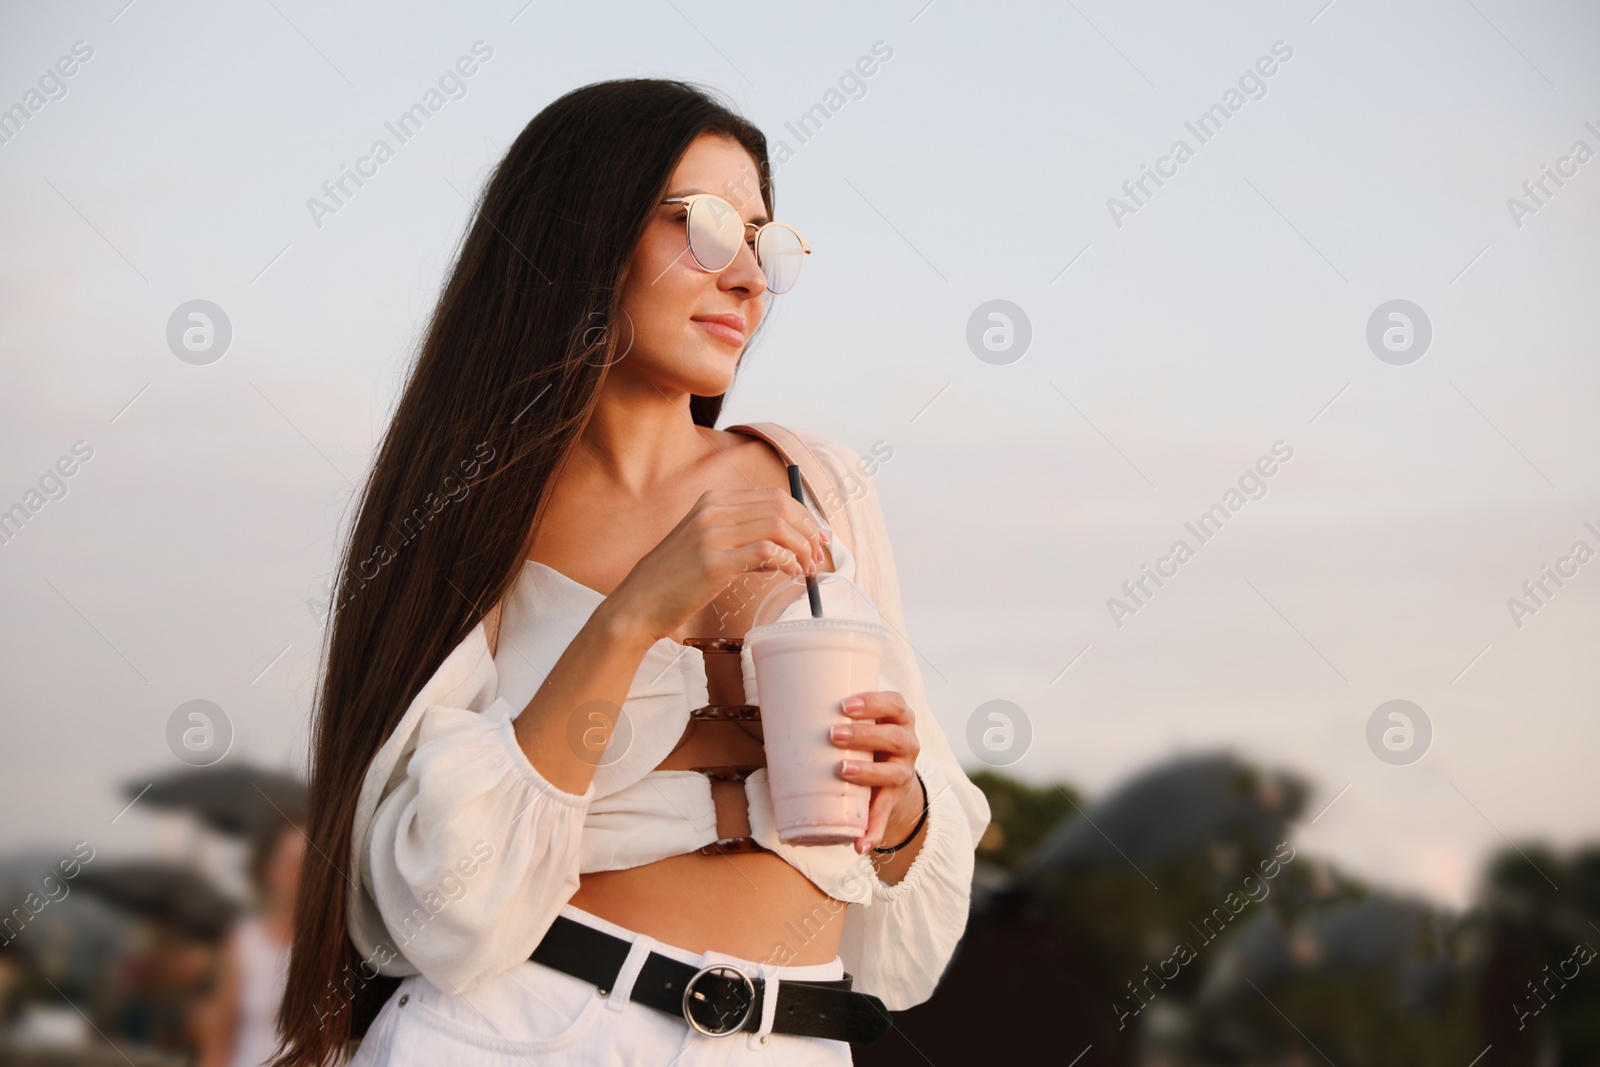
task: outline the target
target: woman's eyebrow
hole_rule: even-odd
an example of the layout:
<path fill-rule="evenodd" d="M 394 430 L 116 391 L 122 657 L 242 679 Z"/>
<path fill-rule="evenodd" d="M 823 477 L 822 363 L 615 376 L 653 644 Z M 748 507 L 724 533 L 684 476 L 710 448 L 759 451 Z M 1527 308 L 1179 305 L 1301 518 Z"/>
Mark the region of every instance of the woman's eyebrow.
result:
<path fill-rule="evenodd" d="M 682 197 L 700 193 L 706 193 L 710 191 L 697 188 L 688 188 L 674 191 L 669 190 L 666 195 L 666 199 Z M 762 226 L 771 221 L 766 215 L 761 214 L 748 221 L 746 225 Z"/>

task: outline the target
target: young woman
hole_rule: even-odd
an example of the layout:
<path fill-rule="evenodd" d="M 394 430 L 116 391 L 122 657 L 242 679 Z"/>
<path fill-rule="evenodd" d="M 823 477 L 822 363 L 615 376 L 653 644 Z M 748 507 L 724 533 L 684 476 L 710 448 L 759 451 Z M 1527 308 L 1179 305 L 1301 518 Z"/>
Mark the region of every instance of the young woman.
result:
<path fill-rule="evenodd" d="M 597 83 L 569 93 L 536 115 L 509 150 L 487 187 L 368 480 L 342 566 L 314 736 L 311 841 L 282 1022 L 282 1067 L 334 1063 L 361 1034 L 356 1064 L 514 1064 L 545 1056 L 566 1063 L 849 1063 L 849 1043 L 882 1035 L 894 1010 L 928 999 L 965 926 L 974 849 L 990 813 L 931 716 L 904 626 L 890 548 L 863 458 L 824 436 L 763 424 L 726 432 L 713 427 L 746 347 L 808 250 L 796 231 L 775 221 L 765 137 L 699 89 L 676 81 L 636 79 Z M 872 788 L 868 831 L 853 845 L 783 846 L 774 833 L 750 654 L 739 643 L 764 592 L 816 570 L 839 570 L 871 595 L 892 631 L 878 690 L 860 693 L 835 744 L 874 758 L 840 762 L 839 775 Z M 801 465 L 808 501 L 791 498 L 787 462 Z"/>

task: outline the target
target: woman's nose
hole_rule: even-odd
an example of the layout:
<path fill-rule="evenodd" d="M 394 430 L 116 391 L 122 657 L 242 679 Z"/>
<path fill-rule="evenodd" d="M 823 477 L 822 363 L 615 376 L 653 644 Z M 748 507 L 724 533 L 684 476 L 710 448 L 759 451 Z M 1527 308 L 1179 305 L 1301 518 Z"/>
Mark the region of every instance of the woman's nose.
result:
<path fill-rule="evenodd" d="M 743 289 L 752 297 L 764 294 L 767 289 L 765 276 L 759 265 L 753 248 L 746 244 L 742 244 L 733 262 L 720 273 L 719 286 L 725 289 Z"/>

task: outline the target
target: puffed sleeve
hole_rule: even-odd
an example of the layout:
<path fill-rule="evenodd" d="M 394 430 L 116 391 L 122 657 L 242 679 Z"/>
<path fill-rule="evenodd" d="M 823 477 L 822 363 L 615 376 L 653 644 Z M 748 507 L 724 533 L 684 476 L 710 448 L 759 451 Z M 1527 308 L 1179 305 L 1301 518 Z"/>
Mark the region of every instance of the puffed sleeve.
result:
<path fill-rule="evenodd" d="M 357 859 L 360 883 L 350 930 L 358 948 L 386 974 L 422 974 L 446 992 L 463 992 L 527 959 L 577 886 L 581 830 L 594 785 L 580 796 L 557 789 L 530 763 L 513 733 L 516 710 L 503 698 L 493 697 L 492 665 L 487 684 L 426 687 L 397 730 L 395 755 L 383 751 L 370 767 L 363 792 L 381 793 L 366 824 L 358 822 Z"/>
<path fill-rule="evenodd" d="M 806 434 L 803 438 L 830 471 L 837 496 L 826 503 L 839 505 L 849 518 L 856 553 L 858 581 L 873 599 L 891 632 L 880 679 L 884 689 L 900 692 L 913 712 L 921 752 L 917 762 L 930 802 L 924 837 L 915 859 L 899 882 L 890 886 L 872 876 L 871 900 L 847 906 L 840 953 L 859 990 L 878 996 L 890 1010 L 904 1010 L 930 998 L 965 930 L 969 912 L 976 846 L 992 816 L 985 795 L 968 779 L 929 704 L 915 652 L 907 636 L 896 569 L 870 466 L 846 446 L 820 435 Z"/>
<path fill-rule="evenodd" d="M 878 996 L 890 1010 L 904 1010 L 930 999 L 964 932 L 969 912 L 975 850 L 967 811 L 937 760 L 919 759 L 918 768 L 931 800 L 922 846 L 903 878 L 891 886 L 873 877 L 870 903 L 848 905 L 840 953 L 847 971 L 855 977 L 855 989 Z"/>

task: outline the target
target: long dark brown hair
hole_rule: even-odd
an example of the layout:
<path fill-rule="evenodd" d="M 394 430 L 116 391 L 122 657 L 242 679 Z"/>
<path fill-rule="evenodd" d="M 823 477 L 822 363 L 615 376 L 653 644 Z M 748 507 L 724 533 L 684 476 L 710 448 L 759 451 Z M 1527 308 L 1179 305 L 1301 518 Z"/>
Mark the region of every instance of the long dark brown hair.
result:
<path fill-rule="evenodd" d="M 758 130 L 700 87 L 672 79 L 619 79 L 580 87 L 550 104 L 528 123 L 496 168 L 481 198 L 365 486 L 339 568 L 323 674 L 316 694 L 310 775 L 309 843 L 297 901 L 287 991 L 278 1016 L 280 1043 L 272 1067 L 319 1067 L 343 1058 L 373 973 L 347 934 L 347 879 L 358 876 L 352 849 L 354 813 L 366 768 L 424 682 L 508 591 L 526 555 L 551 485 L 591 416 L 606 370 L 632 340 L 618 302 L 627 264 L 681 157 L 701 133 L 725 135 L 747 150 L 759 169 L 759 191 L 770 218 L 773 204 L 766 140 Z M 724 397 L 691 397 L 695 424 L 714 427 Z"/>

